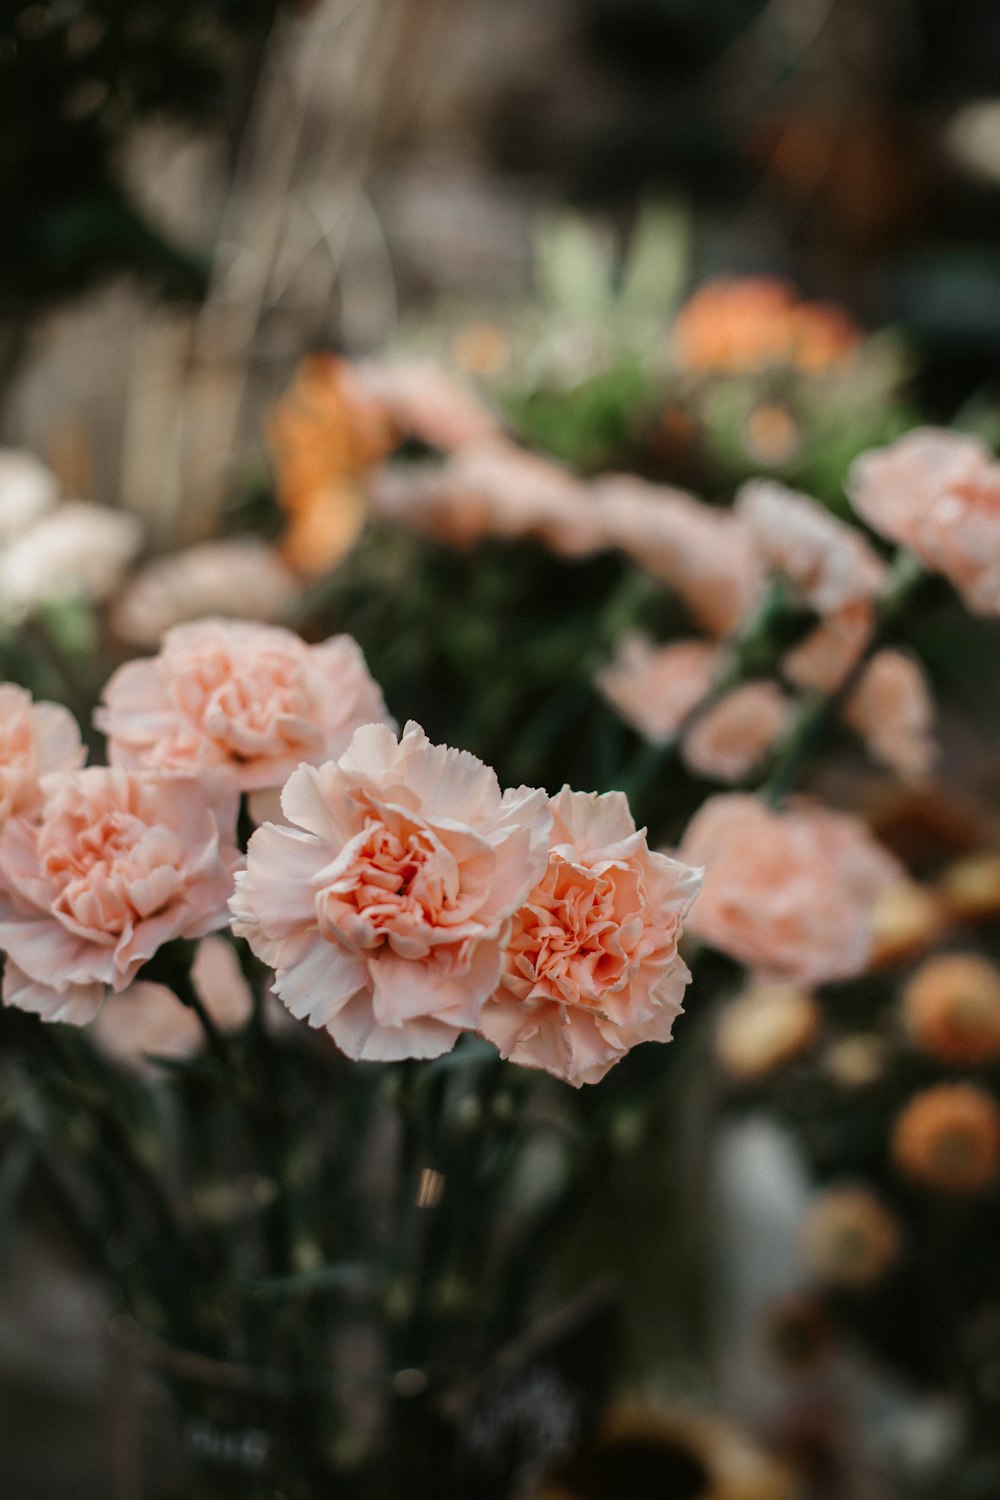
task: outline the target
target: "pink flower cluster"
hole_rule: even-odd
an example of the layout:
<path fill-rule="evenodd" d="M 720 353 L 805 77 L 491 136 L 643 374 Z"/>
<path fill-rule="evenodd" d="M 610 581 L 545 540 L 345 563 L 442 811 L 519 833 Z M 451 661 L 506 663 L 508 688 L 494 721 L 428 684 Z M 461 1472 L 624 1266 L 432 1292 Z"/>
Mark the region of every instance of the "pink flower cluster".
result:
<path fill-rule="evenodd" d="M 480 1031 L 515 1061 L 579 1084 L 596 1081 L 638 1041 L 668 1039 L 690 976 L 678 952 L 683 918 L 699 886 L 700 871 L 649 848 L 620 794 L 547 793 L 524 787 L 501 791 L 494 772 L 468 752 L 432 744 L 414 723 L 398 738 L 355 642 L 344 636 L 310 647 L 286 630 L 210 619 L 169 631 L 158 656 L 120 667 L 106 687 L 98 721 L 108 735 L 110 766 L 85 769 L 79 735 L 66 711 L 0 687 L 7 713 L 0 745 L 0 948 L 5 953 L 3 1000 L 47 1019 L 85 1024 L 98 1018 L 94 1041 L 129 1066 L 145 1053 L 186 1057 L 198 1043 L 191 1016 L 139 972 L 162 946 L 176 938 L 197 939 L 230 925 L 275 972 L 274 990 L 292 1015 L 326 1031 L 351 1058 L 385 1060 L 439 1055 L 465 1031 Z M 226 973 L 225 945 L 211 973 L 192 973 L 203 1003 L 222 1028 L 246 1017 L 246 991 Z M 280 788 L 284 823 L 264 822 L 250 840 L 244 866 L 235 840 L 239 794 Z"/>
<path fill-rule="evenodd" d="M 548 1070 L 576 1085 L 596 1081 L 638 1040 L 667 1039 L 689 976 L 678 953 L 682 918 L 697 888 L 698 872 L 650 849 L 621 796 L 563 792 L 551 801 L 540 791 L 523 787 L 502 792 L 493 771 L 469 753 L 433 744 L 411 723 L 399 739 L 383 724 L 358 729 L 346 754 L 318 768 L 302 767 L 289 779 L 281 799 L 288 826 L 266 824 L 253 835 L 232 903 L 235 930 L 276 973 L 275 991 L 294 1015 L 326 1030 L 349 1056 L 371 1060 L 435 1056 L 450 1049 L 462 1031 L 479 1030 L 519 1063 Z"/>

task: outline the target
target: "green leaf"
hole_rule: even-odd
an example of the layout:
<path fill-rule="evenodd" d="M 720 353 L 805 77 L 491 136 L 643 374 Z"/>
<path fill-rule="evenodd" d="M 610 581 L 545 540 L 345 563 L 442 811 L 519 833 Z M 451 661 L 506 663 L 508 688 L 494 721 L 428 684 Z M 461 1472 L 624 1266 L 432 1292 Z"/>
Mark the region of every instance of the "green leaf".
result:
<path fill-rule="evenodd" d="M 641 207 L 623 274 L 619 305 L 626 311 L 651 317 L 666 324 L 680 299 L 688 277 L 690 237 L 690 222 L 688 212 L 678 204 L 650 202 Z"/>
<path fill-rule="evenodd" d="M 543 295 L 554 307 L 577 316 L 595 317 L 607 312 L 612 305 L 615 260 L 613 241 L 609 232 L 591 224 L 576 214 L 542 215 L 535 228 L 535 254 L 538 282 Z"/>

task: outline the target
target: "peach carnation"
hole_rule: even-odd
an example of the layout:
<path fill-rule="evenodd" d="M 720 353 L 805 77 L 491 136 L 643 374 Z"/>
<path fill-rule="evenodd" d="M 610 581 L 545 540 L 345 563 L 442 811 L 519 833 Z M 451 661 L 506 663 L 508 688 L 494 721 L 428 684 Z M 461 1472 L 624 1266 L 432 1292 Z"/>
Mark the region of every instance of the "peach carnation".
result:
<path fill-rule="evenodd" d="M 844 719 L 864 740 L 872 756 L 907 779 L 918 781 L 928 776 L 936 758 L 936 747 L 933 736 L 934 706 L 926 678 L 919 663 L 904 653 L 894 650 L 882 650 L 875 654 L 865 668 L 856 687 L 844 707 Z"/>
<path fill-rule="evenodd" d="M 174 626 L 209 615 L 217 614 L 261 621 L 275 620 L 288 610 L 298 593 L 297 581 L 273 547 L 257 538 L 242 537 L 202 543 L 151 563 L 131 581 L 114 605 L 111 621 L 118 638 L 134 646 L 156 648 L 167 631 Z"/>
<path fill-rule="evenodd" d="M 573 792 L 566 786 L 552 801 L 552 845 L 545 873 L 516 914 L 505 956 L 501 983 L 482 1013 L 482 1033 L 514 1062 L 547 1071 L 575 1086 L 599 1081 L 631 1047 L 642 1041 L 668 1041 L 690 974 L 677 952 L 682 922 L 699 885 L 700 871 L 649 849 L 644 831 L 637 831 L 623 793 L 599 795 Z"/>
<path fill-rule="evenodd" d="M 91 1028 L 90 1037 L 100 1051 L 130 1070 L 145 1072 L 150 1058 L 189 1059 L 205 1049 L 206 1038 L 203 1026 L 193 1010 L 183 1004 L 171 989 L 161 983 L 137 980 L 121 993 L 107 996 Z M 245 1027 L 252 1010 L 252 996 L 240 969 L 234 946 L 221 935 L 210 935 L 199 942 L 191 974 L 192 981 L 211 1019 L 222 1033 L 234 1033 Z"/>
<path fill-rule="evenodd" d="M 761 974 L 811 984 L 851 977 L 865 969 L 872 947 L 871 909 L 881 890 L 900 877 L 901 869 L 892 854 L 877 844 L 859 819 L 804 803 L 777 813 L 751 795 L 732 793 L 708 799 L 689 825 L 680 848 L 680 858 L 706 867 L 704 886 L 690 916 L 690 928 L 712 945 Z"/>
<path fill-rule="evenodd" d="M 861 534 L 853 527 L 836 518 L 813 499 L 772 480 L 755 480 L 744 485 L 736 496 L 735 513 L 743 518 L 765 566 L 787 577 L 816 612 L 825 616 L 860 600 L 875 597 L 884 586 L 888 569 Z"/>
<path fill-rule="evenodd" d="M 977 438 L 943 429 L 919 428 L 889 446 L 862 454 L 853 464 L 846 487 L 857 511 L 876 531 L 913 551 L 928 568 L 949 578 L 971 611 L 985 615 L 1000 615 L 1000 465 Z"/>
<path fill-rule="evenodd" d="M 959 1195 L 976 1194 L 994 1186 L 1000 1173 L 1000 1109 L 990 1092 L 972 1083 L 943 1083 L 916 1093 L 896 1118 L 891 1137 L 891 1154 L 898 1169 L 914 1182 L 937 1191 Z"/>
<path fill-rule="evenodd" d="M 674 738 L 688 716 L 710 691 L 713 675 L 721 657 L 721 648 L 709 641 L 688 640 L 657 646 L 646 636 L 635 633 L 624 637 L 618 644 L 615 659 L 597 674 L 596 683 L 603 696 L 633 728 L 653 744 L 665 744 Z"/>
<path fill-rule="evenodd" d="M 399 466 L 374 478 L 369 490 L 373 511 L 414 530 L 456 545 L 468 545 L 488 536 L 512 540 L 534 538 L 564 557 L 584 557 L 607 545 L 602 520 L 584 483 L 553 461 L 499 438 L 465 445 L 441 464 Z"/>
<path fill-rule="evenodd" d="M 396 359 L 391 361 L 365 361 L 355 366 L 355 375 L 363 389 L 380 404 L 402 437 L 415 437 L 428 446 L 447 452 L 502 436 L 500 424 L 466 386 L 440 366 L 427 359 Z"/>
<path fill-rule="evenodd" d="M 163 944 L 177 937 L 195 938 L 226 924 L 226 904 L 239 855 L 235 845 L 237 799 L 229 777 L 193 777 L 92 767 L 45 778 L 45 800 L 34 818 L 12 817 L 0 833 L 0 947 L 7 955 L 3 984 L 4 1001 L 48 1019 L 84 1024 L 95 1016 L 108 987 L 120 993 Z"/>
<path fill-rule="evenodd" d="M 699 715 L 684 736 L 682 751 L 686 764 L 698 774 L 731 784 L 743 780 L 759 766 L 786 730 L 795 709 L 792 701 L 775 682 L 762 680 L 747 683 L 736 688 Z"/>
<path fill-rule="evenodd" d="M 368 672 L 356 641 L 343 634 L 311 647 L 290 630 L 251 623 L 208 619 L 168 630 L 158 656 L 125 663 L 110 678 L 94 721 L 107 734 L 112 765 L 191 771 L 223 766 L 235 773 L 241 791 L 280 786 L 300 762 L 318 763 L 344 750 L 358 725 L 388 719 L 381 691 Z"/>
<path fill-rule="evenodd" d="M 808 635 L 786 655 L 782 665 L 783 674 L 788 681 L 803 689 L 812 690 L 828 695 L 837 691 L 860 660 L 874 634 L 876 621 L 874 608 L 870 600 L 860 599 L 824 617 Z"/>
<path fill-rule="evenodd" d="M 410 722 L 400 740 L 384 724 L 359 728 L 343 756 L 318 768 L 302 766 L 287 780 L 281 805 L 291 827 L 264 824 L 250 839 L 246 866 L 232 901 L 235 934 L 246 937 L 255 953 L 276 970 L 275 991 L 293 1015 L 327 1031 L 349 1057 L 368 1060 L 432 1057 L 449 1050 L 461 1030 L 477 1028 L 483 1005 L 498 983 L 510 920 L 544 870 L 551 820 L 545 793 L 523 787 L 502 793 L 492 770 L 467 752 L 431 744 L 419 726 Z"/>
<path fill-rule="evenodd" d="M 743 519 L 728 511 L 713 509 L 681 491 L 654 485 L 629 475 L 611 475 L 593 483 L 593 492 L 603 518 L 609 544 L 617 545 L 638 564 L 675 590 L 701 626 L 715 635 L 727 635 L 736 628 L 761 595 L 765 575 Z"/>
<path fill-rule="evenodd" d="M 86 757 L 78 726 L 71 713 L 61 705 L 45 702 L 34 703 L 27 690 L 13 684 L 0 684 L 0 828 L 10 816 L 31 812 L 41 799 L 41 778 L 49 773 L 80 768 Z"/>

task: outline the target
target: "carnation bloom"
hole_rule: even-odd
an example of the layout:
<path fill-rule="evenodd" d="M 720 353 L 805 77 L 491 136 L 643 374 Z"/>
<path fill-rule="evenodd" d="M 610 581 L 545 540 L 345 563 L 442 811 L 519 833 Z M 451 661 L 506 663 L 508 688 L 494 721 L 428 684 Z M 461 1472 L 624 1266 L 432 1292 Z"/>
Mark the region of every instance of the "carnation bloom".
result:
<path fill-rule="evenodd" d="M 358 725 L 388 719 L 381 691 L 368 672 L 356 641 L 343 634 L 311 647 L 290 630 L 246 622 L 207 619 L 168 630 L 157 657 L 132 661 L 119 668 L 108 681 L 94 722 L 107 734 L 112 765 L 193 771 L 223 765 L 235 773 L 241 791 L 280 786 L 300 762 L 318 763 L 344 750 Z"/>
<path fill-rule="evenodd" d="M 863 599 L 870 599 L 880 592 L 886 581 L 888 569 L 861 534 L 853 527 L 838 519 L 813 499 L 772 480 L 755 480 L 744 485 L 736 496 L 735 513 L 743 518 L 766 567 L 787 577 L 816 612 L 825 616 Z"/>
<path fill-rule="evenodd" d="M 203 1050 L 207 1040 L 200 1018 L 165 985 L 138 979 L 121 993 L 107 996 L 90 1030 L 91 1039 L 101 1052 L 128 1068 L 145 1072 L 148 1057 L 187 1060 Z M 199 942 L 190 978 L 209 1016 L 221 1033 L 241 1031 L 249 1019 L 252 1007 L 252 995 L 242 975 L 234 946 L 222 936 L 209 935 Z"/>
<path fill-rule="evenodd" d="M 899 1257 L 901 1238 L 900 1225 L 890 1210 L 874 1192 L 859 1185 L 847 1185 L 829 1189 L 816 1197 L 807 1212 L 802 1228 L 802 1256 L 811 1271 L 828 1284 L 856 1289 L 869 1286 L 883 1279 Z"/>
<path fill-rule="evenodd" d="M 427 359 L 397 359 L 389 361 L 364 361 L 354 368 L 360 386 L 383 407 L 401 437 L 415 437 L 428 446 L 447 452 L 500 437 L 500 424 L 467 387 L 440 366 Z"/>
<path fill-rule="evenodd" d="M 250 840 L 246 868 L 233 899 L 234 932 L 247 938 L 254 952 L 276 970 L 275 991 L 293 1015 L 327 1031 L 350 1057 L 369 1060 L 432 1057 L 450 1049 L 461 1030 L 478 1027 L 482 1006 L 497 985 L 510 920 L 544 869 L 551 821 L 545 793 L 525 788 L 501 792 L 494 773 L 470 753 L 431 744 L 418 725 L 410 723 L 399 741 L 384 724 L 359 728 L 343 756 L 318 768 L 302 766 L 288 779 L 281 804 L 290 826 L 262 825 Z"/>
<path fill-rule="evenodd" d="M 47 514 L 19 536 L 0 557 L 0 604 L 16 618 L 24 617 L 42 603 L 80 598 L 100 602 L 115 590 L 142 544 L 143 528 L 137 516 L 83 502 L 67 502 Z"/>
<path fill-rule="evenodd" d="M 871 755 L 906 779 L 918 781 L 926 777 L 936 759 L 936 746 L 933 738 L 934 706 L 927 681 L 919 662 L 899 650 L 881 650 L 866 665 L 854 690 L 844 706 L 844 719 L 864 740 Z"/>
<path fill-rule="evenodd" d="M 463 446 L 442 464 L 401 466 L 374 479 L 370 487 L 372 510 L 409 528 L 454 545 L 468 545 L 489 536 L 512 540 L 533 537 L 564 557 L 588 556 L 607 544 L 601 518 L 585 483 L 556 463 L 499 438 Z"/>
<path fill-rule="evenodd" d="M 740 782 L 758 767 L 786 730 L 794 710 L 794 704 L 775 682 L 760 680 L 746 683 L 736 688 L 699 715 L 684 735 L 682 751 L 686 764 L 698 774 L 728 783 Z"/>
<path fill-rule="evenodd" d="M 846 487 L 857 511 L 876 531 L 912 550 L 929 569 L 949 578 L 971 611 L 986 615 L 1000 615 L 1000 465 L 978 439 L 944 429 L 922 428 L 912 431 L 889 446 L 862 454 L 853 464 Z"/>
<path fill-rule="evenodd" d="M 817 1000 L 810 992 L 794 984 L 754 984 L 724 1009 L 719 1020 L 715 1037 L 716 1054 L 725 1072 L 733 1079 L 742 1082 L 757 1081 L 798 1058 L 814 1043 L 822 1028 L 822 1012 Z"/>
<path fill-rule="evenodd" d="M 63 705 L 45 702 L 34 703 L 27 690 L 13 684 L 0 684 L 0 828 L 9 817 L 31 811 L 42 800 L 41 778 L 49 773 L 81 768 L 86 758 L 77 722 Z"/>
<path fill-rule="evenodd" d="M 46 777 L 44 803 L 32 818 L 11 817 L 0 833 L 0 947 L 7 955 L 3 984 L 4 1001 L 48 1019 L 84 1024 L 96 1015 L 107 986 L 120 993 L 163 944 L 177 937 L 194 938 L 226 925 L 226 904 L 239 855 L 235 845 L 237 798 L 230 778 L 92 768 Z"/>
<path fill-rule="evenodd" d="M 7 544 L 26 530 L 56 505 L 59 491 L 58 482 L 49 469 L 30 452 L 5 448 L 0 450 L 0 543 Z"/>
<path fill-rule="evenodd" d="M 298 593 L 297 580 L 272 546 L 255 538 L 245 537 L 202 543 L 151 563 L 133 579 L 115 602 L 111 621 L 116 634 L 131 646 L 156 647 L 171 627 L 212 614 L 262 621 L 275 620 L 289 608 Z"/>
<path fill-rule="evenodd" d="M 649 849 L 644 830 L 638 832 L 622 792 L 601 795 L 573 792 L 566 786 L 552 801 L 552 844 L 545 872 L 514 917 L 500 984 L 482 1014 L 482 1033 L 516 1063 L 545 1070 L 576 1086 L 599 1081 L 631 1047 L 642 1041 L 668 1041 L 690 974 L 677 952 L 682 922 L 699 885 L 700 871 Z"/>
<path fill-rule="evenodd" d="M 783 675 L 795 686 L 829 695 L 837 691 L 860 660 L 874 634 L 876 621 L 874 608 L 870 600 L 860 599 L 823 618 L 807 636 L 785 656 L 782 666 Z"/>
<path fill-rule="evenodd" d="M 891 1148 L 894 1161 L 903 1174 L 919 1184 L 941 1192 L 957 1194 L 975 1194 L 993 1186 L 1000 1175 L 1000 1109 L 990 1093 L 971 1083 L 940 1084 L 915 1094 L 897 1118 L 892 1135 Z"/>
<path fill-rule="evenodd" d="M 977 1064 L 1000 1057 L 1000 972 L 995 965 L 975 954 L 955 953 L 929 958 L 917 969 L 904 988 L 901 1003 L 907 1029 L 918 1047 L 946 1063 Z"/>
<path fill-rule="evenodd" d="M 879 893 L 902 874 L 895 857 L 876 843 L 859 819 L 802 802 L 778 813 L 750 794 L 729 793 L 707 800 L 689 825 L 680 847 L 680 858 L 706 867 L 703 889 L 691 913 L 690 926 L 702 938 L 756 972 L 809 984 L 851 977 L 866 968 L 872 946 L 871 909 Z"/>
<path fill-rule="evenodd" d="M 641 633 L 633 633 L 619 640 L 613 661 L 597 673 L 596 683 L 603 696 L 633 728 L 654 744 L 665 744 L 674 738 L 686 719 L 710 691 L 714 672 L 721 658 L 721 648 L 710 641 L 686 640 L 658 646 Z"/>
<path fill-rule="evenodd" d="M 608 542 L 619 547 L 638 564 L 675 590 L 701 626 L 719 637 L 731 633 L 762 595 L 764 572 L 744 521 L 729 511 L 714 509 L 680 491 L 654 485 L 629 475 L 611 475 L 594 482 L 593 491 L 603 518 Z"/>
<path fill-rule="evenodd" d="M 793 285 L 774 276 L 719 278 L 702 285 L 679 310 L 671 337 L 677 364 L 692 373 L 749 374 L 776 365 L 788 365 L 813 374 L 844 364 L 854 353 L 862 337 L 843 310 L 831 304 L 801 302 Z"/>

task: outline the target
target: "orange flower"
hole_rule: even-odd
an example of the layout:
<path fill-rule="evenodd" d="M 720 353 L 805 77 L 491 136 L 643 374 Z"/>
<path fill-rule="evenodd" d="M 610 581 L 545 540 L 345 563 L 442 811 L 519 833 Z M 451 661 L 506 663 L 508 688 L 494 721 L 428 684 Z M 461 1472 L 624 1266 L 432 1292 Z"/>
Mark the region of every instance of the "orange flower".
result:
<path fill-rule="evenodd" d="M 896 1218 L 875 1194 L 863 1186 L 844 1186 L 830 1189 L 818 1196 L 807 1213 L 802 1227 L 802 1252 L 806 1264 L 823 1281 L 836 1285 L 855 1288 L 866 1287 L 882 1279 L 899 1256 L 900 1230 Z"/>
<path fill-rule="evenodd" d="M 339 560 L 354 545 L 363 517 L 357 485 L 362 476 L 391 450 L 396 440 L 395 430 L 381 404 L 364 389 L 347 362 L 330 354 L 312 354 L 301 361 L 290 389 L 275 405 L 266 428 L 275 469 L 278 502 L 291 519 L 291 539 L 285 551 L 291 561 L 306 573 L 320 574 Z"/>
<path fill-rule="evenodd" d="M 822 1026 L 822 1013 L 814 996 L 804 989 L 788 984 L 758 984 L 746 991 L 723 1011 L 717 1027 L 715 1043 L 717 1056 L 724 1070 L 734 1079 L 745 1082 L 761 1079 L 797 1058 L 812 1045 Z"/>
<path fill-rule="evenodd" d="M 986 852 L 968 856 L 955 862 L 945 872 L 941 881 L 941 893 L 950 913 L 956 920 L 972 922 L 1000 914 L 1000 854 Z"/>
<path fill-rule="evenodd" d="M 904 1175 L 928 1188 L 952 1194 L 975 1194 L 993 1186 L 1000 1174 L 1000 1109 L 991 1095 L 972 1083 L 941 1084 L 916 1094 L 897 1118 L 892 1136 L 891 1148 L 894 1161 Z"/>
<path fill-rule="evenodd" d="M 940 938 L 947 924 L 947 914 L 938 896 L 924 885 L 903 878 L 889 886 L 877 897 L 871 913 L 871 923 L 874 935 L 872 962 L 875 966 L 895 964 L 915 957 L 924 952 Z"/>
<path fill-rule="evenodd" d="M 902 1006 L 907 1027 L 917 1046 L 945 1062 L 973 1064 L 1000 1057 L 1000 970 L 977 954 L 945 954 L 928 960 L 915 973 L 903 991 Z"/>
<path fill-rule="evenodd" d="M 673 327 L 673 348 L 678 365 L 692 373 L 745 374 L 784 364 L 808 373 L 823 372 L 845 363 L 856 350 L 862 336 L 844 312 L 830 304 L 801 302 L 791 284 L 772 276 L 712 280 L 698 289 L 681 309 Z"/>

